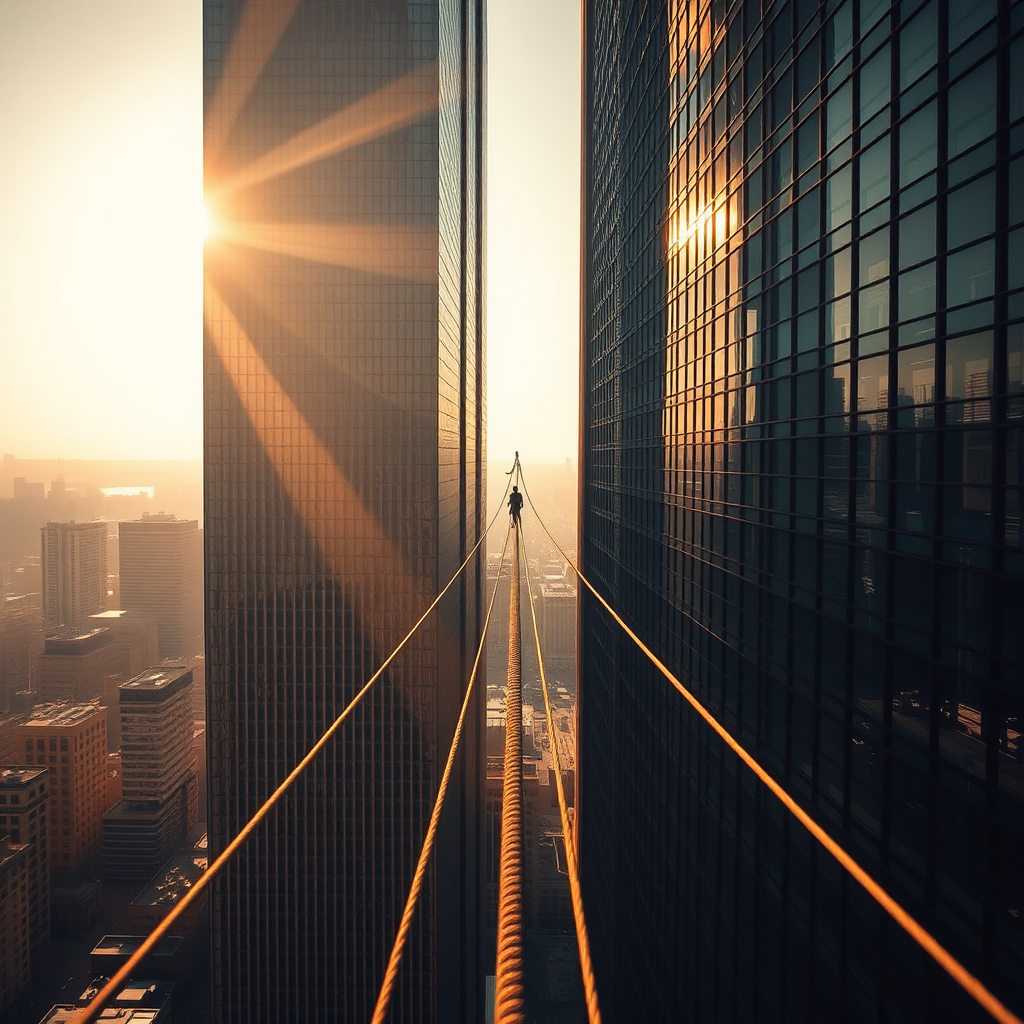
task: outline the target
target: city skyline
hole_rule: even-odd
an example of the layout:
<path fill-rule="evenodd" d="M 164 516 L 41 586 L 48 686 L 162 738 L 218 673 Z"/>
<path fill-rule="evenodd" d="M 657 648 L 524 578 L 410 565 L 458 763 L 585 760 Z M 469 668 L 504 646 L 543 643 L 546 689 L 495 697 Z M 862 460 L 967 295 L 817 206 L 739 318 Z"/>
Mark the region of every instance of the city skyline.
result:
<path fill-rule="evenodd" d="M 0 125 L 16 158 L 0 166 L 0 267 L 6 288 L 0 310 L 0 449 L 26 459 L 201 458 L 201 259 L 205 220 L 201 202 L 201 0 L 148 5 L 102 0 L 87 5 L 65 0 L 0 0 Z M 491 457 L 510 460 L 515 449 L 532 462 L 558 462 L 577 455 L 576 387 L 578 354 L 579 8 L 578 3 L 492 3 L 489 13 L 489 293 Z M 83 401 L 84 393 L 105 395 L 104 402 Z M 160 412 L 174 408 L 173 426 Z"/>

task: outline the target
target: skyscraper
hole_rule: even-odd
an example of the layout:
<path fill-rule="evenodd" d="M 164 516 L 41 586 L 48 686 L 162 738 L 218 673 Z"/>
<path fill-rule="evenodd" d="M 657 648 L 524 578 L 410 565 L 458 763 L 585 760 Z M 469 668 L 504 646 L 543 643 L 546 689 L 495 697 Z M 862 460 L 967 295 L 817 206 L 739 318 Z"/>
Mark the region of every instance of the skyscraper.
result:
<path fill-rule="evenodd" d="M 647 4 L 594 0 L 585 9 L 585 266 L 581 501 L 583 570 L 661 658 L 806 809 L 968 967 L 1020 1014 L 1024 943 L 1021 876 L 1024 535 L 1020 534 L 1024 223 L 1024 4 L 792 0 Z M 595 964 L 606 1020 L 977 1019 L 985 1016 L 824 852 L 667 684 L 593 600 L 583 597 L 579 706 L 579 849 Z"/>
<path fill-rule="evenodd" d="M 121 685 L 118 690 L 121 744 L 121 800 L 103 816 L 102 834 L 104 873 L 111 878 L 150 877 L 198 819 L 198 765 L 193 743 L 193 671 L 179 665 L 149 669 Z"/>
<path fill-rule="evenodd" d="M 71 627 L 84 624 L 87 617 L 106 608 L 107 586 L 107 529 L 105 523 L 48 522 L 42 529 L 43 622 L 46 629 L 63 625 Z"/>
<path fill-rule="evenodd" d="M 140 520 L 119 523 L 118 540 L 120 588 L 120 606 L 127 611 L 153 616 L 157 621 L 160 655 L 163 659 L 190 657 L 202 650 L 203 610 L 203 540 L 196 520 L 180 520 L 171 514 L 146 515 Z"/>
<path fill-rule="evenodd" d="M 205 409 L 208 735 L 211 857 L 218 853 L 372 674 L 463 560 L 483 527 L 482 8 L 480 0 L 325 4 L 304 0 L 261 4 L 207 0 L 204 10 L 206 196 L 212 224 L 205 266 Z M 383 975 L 454 726 L 480 626 L 480 563 L 463 579 L 218 882 L 212 896 L 215 1021 L 324 1021 L 368 1019 Z M 482 702 L 475 709 L 397 992 L 397 1019 L 474 1020 L 479 1011 L 478 883 Z"/>

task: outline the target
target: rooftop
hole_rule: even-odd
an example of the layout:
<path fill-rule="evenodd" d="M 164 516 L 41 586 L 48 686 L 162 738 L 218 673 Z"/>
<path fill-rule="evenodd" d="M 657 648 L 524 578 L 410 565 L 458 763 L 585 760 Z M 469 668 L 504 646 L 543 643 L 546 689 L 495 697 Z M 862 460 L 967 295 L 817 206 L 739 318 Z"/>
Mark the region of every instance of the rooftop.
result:
<path fill-rule="evenodd" d="M 79 627 L 57 629 L 45 637 L 44 644 L 44 655 L 79 655 L 91 652 L 109 642 L 109 631 L 103 627 L 88 629 Z"/>
<path fill-rule="evenodd" d="M 174 905 L 206 871 L 208 860 L 205 848 L 178 853 L 171 857 L 160 869 L 144 890 L 132 902 L 132 906 Z"/>
<path fill-rule="evenodd" d="M 193 679 L 192 669 L 184 665 L 151 667 L 119 686 L 120 701 L 128 700 L 157 701 L 173 694 L 192 683 Z"/>
<path fill-rule="evenodd" d="M 92 955 L 132 956 L 148 937 L 144 935 L 104 935 L 92 949 Z M 150 956 L 173 956 L 182 944 L 183 938 L 176 936 L 165 936 L 151 952 Z"/>
<path fill-rule="evenodd" d="M 0 770 L 0 788 L 11 788 L 27 786 L 45 774 L 49 770 L 44 767 L 13 767 Z"/>
<path fill-rule="evenodd" d="M 62 702 L 36 705 L 25 726 L 42 727 L 74 727 L 84 723 L 94 716 L 101 715 L 105 718 L 106 709 L 97 698 L 89 702 L 75 703 Z"/>

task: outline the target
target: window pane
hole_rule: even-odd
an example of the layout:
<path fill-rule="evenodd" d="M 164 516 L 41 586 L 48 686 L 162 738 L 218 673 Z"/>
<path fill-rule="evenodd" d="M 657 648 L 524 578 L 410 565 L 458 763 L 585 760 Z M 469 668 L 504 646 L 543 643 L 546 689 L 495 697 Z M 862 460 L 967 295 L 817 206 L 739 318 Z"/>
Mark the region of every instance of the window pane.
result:
<path fill-rule="evenodd" d="M 917 405 L 927 404 L 934 402 L 935 378 L 935 360 L 934 345 L 924 345 L 913 349 L 901 351 L 898 357 L 898 405 L 910 404 Z"/>
<path fill-rule="evenodd" d="M 933 262 L 901 275 L 899 279 L 899 321 L 905 321 L 930 314 L 935 311 L 935 263 Z"/>
<path fill-rule="evenodd" d="M 989 241 L 947 257 L 947 306 L 954 306 L 993 295 L 994 286 L 994 242 Z"/>
<path fill-rule="evenodd" d="M 997 0 L 972 0 L 968 3 L 952 3 L 948 4 L 949 14 L 949 48 L 951 52 L 976 31 L 996 16 Z"/>
<path fill-rule="evenodd" d="M 914 82 L 933 67 L 937 61 L 937 5 L 933 2 L 921 12 L 911 22 L 904 26 L 900 33 L 900 66 L 901 90 Z"/>
<path fill-rule="evenodd" d="M 860 291 L 859 308 L 860 319 L 859 330 L 861 334 L 888 326 L 889 320 L 889 285 L 886 281 Z"/>
<path fill-rule="evenodd" d="M 904 268 L 934 257 L 936 250 L 936 235 L 935 204 L 930 204 L 900 221 L 899 240 L 900 266 Z"/>
<path fill-rule="evenodd" d="M 995 231 L 995 174 L 989 175 L 951 193 L 948 200 L 947 242 L 948 248 L 955 248 Z"/>
<path fill-rule="evenodd" d="M 864 210 L 886 198 L 890 193 L 889 154 L 889 143 L 887 137 L 863 153 L 859 159 L 860 183 L 860 209 Z"/>
<path fill-rule="evenodd" d="M 901 168 L 900 181 L 902 186 L 935 169 L 937 140 L 936 121 L 936 105 L 934 101 L 900 126 L 900 160 Z"/>
<path fill-rule="evenodd" d="M 852 213 L 851 179 L 852 181 L 851 167 L 848 165 L 828 179 L 826 190 L 826 230 L 830 231 L 850 220 Z"/>
<path fill-rule="evenodd" d="M 848 82 L 828 100 L 826 117 L 827 121 L 827 130 L 826 149 L 830 150 L 852 133 L 852 83 Z"/>
<path fill-rule="evenodd" d="M 991 135 L 995 131 L 996 118 L 995 59 L 992 59 L 951 88 L 949 94 L 949 157 L 954 157 Z"/>
<path fill-rule="evenodd" d="M 861 240 L 859 244 L 859 284 L 864 285 L 878 281 L 889 274 L 889 228 L 884 228 Z"/>
<path fill-rule="evenodd" d="M 888 44 L 860 70 L 860 100 L 861 104 L 860 119 L 861 124 L 865 123 L 889 102 L 891 77 L 890 58 L 890 48 Z"/>

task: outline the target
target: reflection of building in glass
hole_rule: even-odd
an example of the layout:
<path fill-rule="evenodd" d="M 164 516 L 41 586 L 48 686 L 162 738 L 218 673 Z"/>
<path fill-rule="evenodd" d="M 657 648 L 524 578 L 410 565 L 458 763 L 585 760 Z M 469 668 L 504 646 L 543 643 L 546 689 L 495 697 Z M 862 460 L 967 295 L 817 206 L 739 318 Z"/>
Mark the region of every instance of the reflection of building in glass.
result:
<path fill-rule="evenodd" d="M 593 0 L 586 12 L 583 567 L 634 628 L 808 809 L 1018 1013 L 1024 944 L 1023 826 L 1024 539 L 1021 535 L 1024 192 L 1014 186 L 1024 171 L 1024 25 L 1009 4 L 834 2 L 616 4 Z M 827 861 L 634 649 L 595 602 L 581 602 L 579 839 L 597 975 L 608 1020 L 838 1018 L 969 1019 L 979 1011 Z"/>
<path fill-rule="evenodd" d="M 208 598 L 206 667 L 210 847 L 214 857 L 345 707 L 459 566 L 480 533 L 483 508 L 482 5 L 479 0 L 326 4 L 311 0 L 262 4 L 207 0 L 204 10 L 206 196 L 213 222 L 205 260 L 205 525 Z M 214 1019 L 218 1022 L 369 1020 L 408 891 L 479 635 L 481 569 L 470 569 L 301 779 L 218 879 L 211 893 Z M 431 871 L 396 990 L 394 1020 L 475 1020 L 482 965 L 477 941 L 478 825 L 483 784 L 483 690 L 459 753 L 465 773 L 453 781 Z"/>

